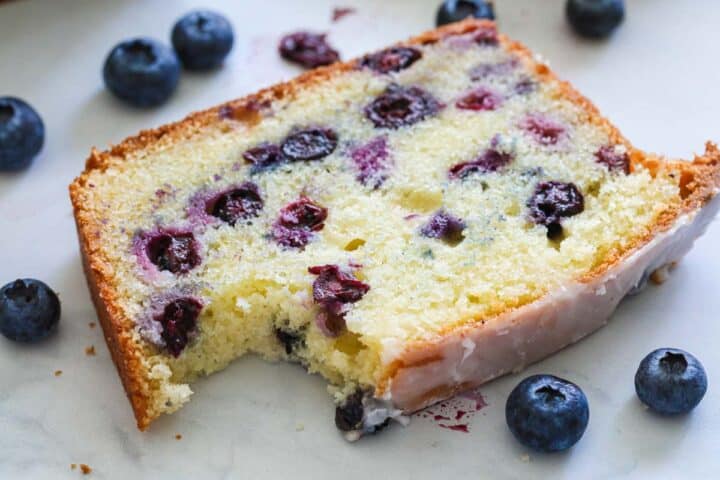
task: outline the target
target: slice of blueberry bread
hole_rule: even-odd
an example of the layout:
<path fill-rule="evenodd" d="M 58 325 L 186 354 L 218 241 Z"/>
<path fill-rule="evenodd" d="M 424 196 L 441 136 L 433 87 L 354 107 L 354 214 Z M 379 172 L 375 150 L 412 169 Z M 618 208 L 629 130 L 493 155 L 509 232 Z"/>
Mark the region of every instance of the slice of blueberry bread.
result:
<path fill-rule="evenodd" d="M 352 438 L 378 429 L 387 422 L 540 359 L 604 325 L 621 298 L 680 259 L 716 212 L 720 154 L 712 143 L 693 162 L 670 162 L 635 149 L 583 98 L 522 46 L 497 33 L 491 21 L 466 20 L 350 62 L 315 70 L 291 81 L 133 137 L 104 152 L 92 152 L 85 171 L 70 187 L 86 274 L 109 347 L 142 430 L 160 415 L 177 410 L 192 394 L 189 383 L 247 353 L 297 362 L 327 378 L 337 405 L 336 424 Z"/>

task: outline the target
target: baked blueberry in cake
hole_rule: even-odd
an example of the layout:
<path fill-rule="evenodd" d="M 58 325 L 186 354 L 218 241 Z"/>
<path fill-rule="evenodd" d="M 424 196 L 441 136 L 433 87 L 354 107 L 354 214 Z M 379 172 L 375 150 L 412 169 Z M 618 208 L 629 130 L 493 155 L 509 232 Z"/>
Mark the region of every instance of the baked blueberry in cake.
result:
<path fill-rule="evenodd" d="M 241 355 L 253 353 L 271 360 L 291 360 L 326 378 L 337 406 L 336 425 L 352 439 L 379 430 L 388 422 L 543 358 L 604 325 L 621 299 L 655 271 L 680 260 L 716 212 L 720 153 L 713 143 L 691 162 L 670 161 L 634 148 L 590 103 L 519 44 L 496 32 L 493 22 L 467 19 L 350 62 L 314 70 L 292 81 L 191 116 L 180 122 L 141 133 L 104 152 L 92 151 L 85 172 L 70 186 L 85 270 L 106 338 L 141 429 L 190 400 L 192 380 L 219 370 Z"/>

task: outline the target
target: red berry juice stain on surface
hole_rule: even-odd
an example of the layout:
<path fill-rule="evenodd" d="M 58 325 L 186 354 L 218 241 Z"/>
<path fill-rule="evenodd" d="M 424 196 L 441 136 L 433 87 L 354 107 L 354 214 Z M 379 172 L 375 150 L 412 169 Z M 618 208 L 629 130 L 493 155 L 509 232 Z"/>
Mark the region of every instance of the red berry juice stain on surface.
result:
<path fill-rule="evenodd" d="M 439 427 L 444 429 L 466 433 L 469 433 L 470 421 L 477 413 L 488 405 L 483 396 L 479 391 L 475 390 L 460 394 L 456 397 L 444 402 L 431 406 L 416 415 L 419 417 L 429 419 L 434 422 Z"/>
<path fill-rule="evenodd" d="M 349 15 L 356 13 L 356 9 L 351 7 L 335 7 L 332 12 L 332 23 L 336 22 Z"/>
<path fill-rule="evenodd" d="M 439 424 L 440 427 L 455 431 L 459 431 L 465 433 L 469 433 L 469 429 L 467 424 L 447 425 Z"/>

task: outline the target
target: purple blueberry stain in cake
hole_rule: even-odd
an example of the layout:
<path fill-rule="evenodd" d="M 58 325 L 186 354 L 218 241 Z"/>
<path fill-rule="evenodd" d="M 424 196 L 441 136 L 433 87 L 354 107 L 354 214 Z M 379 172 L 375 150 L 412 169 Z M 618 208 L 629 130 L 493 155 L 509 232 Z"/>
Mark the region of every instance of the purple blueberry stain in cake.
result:
<path fill-rule="evenodd" d="M 242 156 L 246 163 L 252 164 L 251 173 L 257 173 L 275 168 L 283 163 L 287 160 L 279 146 L 267 143 L 259 145 L 244 152 Z"/>
<path fill-rule="evenodd" d="M 361 66 L 372 70 L 378 73 L 385 74 L 393 72 L 397 72 L 408 68 L 422 58 L 422 52 L 416 48 L 399 46 L 390 48 L 365 56 L 360 62 Z"/>
<path fill-rule="evenodd" d="M 329 128 L 318 127 L 309 128 L 298 130 L 288 136 L 281 146 L 282 154 L 291 161 L 308 161 L 321 159 L 328 156 L 334 152 L 338 143 L 338 137 L 335 131 Z"/>
<path fill-rule="evenodd" d="M 271 237 L 280 245 L 286 247 L 299 248 L 303 248 L 310 242 L 317 232 L 324 228 L 324 223 L 327 218 L 328 210 L 315 202 L 311 199 L 305 196 L 301 196 L 298 200 L 287 205 L 281 209 L 280 213 L 271 230 Z"/>
<path fill-rule="evenodd" d="M 246 182 L 236 187 L 233 187 L 222 192 L 206 203 L 206 212 L 210 215 L 223 221 L 233 226 L 240 221 L 247 220 L 258 216 L 264 205 L 261 194 L 257 185 L 250 182 Z"/>
<path fill-rule="evenodd" d="M 364 108 L 365 116 L 373 123 L 376 128 L 397 129 L 415 124 L 428 117 L 436 115 L 442 107 L 441 103 L 427 91 L 417 86 L 403 86 L 392 84 L 379 96 Z"/>
<path fill-rule="evenodd" d="M 456 102 L 456 107 L 463 110 L 480 111 L 492 111 L 497 109 L 503 104 L 503 97 L 497 92 L 487 87 L 479 87 L 467 93 Z"/>
<path fill-rule="evenodd" d="M 537 87 L 537 83 L 529 77 L 523 77 L 513 86 L 513 92 L 518 95 L 527 95 L 535 91 Z"/>
<path fill-rule="evenodd" d="M 558 121 L 543 114 L 538 113 L 529 114 L 521 121 L 519 126 L 526 132 L 539 144 L 545 146 L 552 146 L 556 145 L 567 136 L 567 130 L 565 126 Z"/>
<path fill-rule="evenodd" d="M 484 80 L 490 77 L 495 77 L 509 75 L 520 65 L 517 59 L 508 60 L 496 63 L 483 63 L 478 65 L 470 70 L 470 78 L 474 81 Z"/>
<path fill-rule="evenodd" d="M 250 222 L 253 218 L 257 217 L 264 206 L 264 201 L 258 186 L 254 183 L 248 181 L 238 185 L 234 185 L 220 190 L 203 190 L 197 193 L 190 199 L 187 210 L 188 219 L 192 225 L 201 226 L 215 223 L 221 221 L 233 226 L 240 222 Z"/>
<path fill-rule="evenodd" d="M 497 30 L 494 26 L 480 26 L 476 31 L 471 34 L 473 41 L 477 44 L 483 46 L 496 46 L 499 44 L 499 40 Z"/>
<path fill-rule="evenodd" d="M 301 31 L 286 35 L 281 40 L 278 47 L 281 56 L 287 60 L 307 68 L 313 68 L 334 63 L 340 59 L 339 53 L 329 45 L 326 39 L 326 34 L 321 34 Z"/>
<path fill-rule="evenodd" d="M 322 308 L 316 319 L 316 324 L 325 335 L 332 338 L 339 337 L 345 330 L 345 315 L 350 309 L 350 305 L 359 301 L 369 291 L 370 286 L 356 278 L 351 269 L 342 269 L 337 265 L 310 266 L 308 272 L 317 276 L 313 283 L 313 301 Z"/>
<path fill-rule="evenodd" d="M 473 174 L 483 174 L 497 171 L 509 164 L 513 159 L 512 153 L 506 152 L 493 148 L 489 148 L 482 153 L 478 158 L 472 161 L 457 164 L 451 167 L 449 171 L 449 179 L 464 179 Z"/>
<path fill-rule="evenodd" d="M 562 235 L 562 228 L 561 223 L 564 218 L 571 217 L 584 211 L 584 197 L 578 188 L 572 183 L 556 181 L 548 181 L 537 184 L 532 196 L 528 199 L 527 204 L 530 220 L 536 224 L 546 226 L 548 239 L 559 239 Z"/>
<path fill-rule="evenodd" d="M 305 347 L 305 338 L 304 331 L 293 330 L 283 327 L 274 327 L 274 333 L 276 338 L 283 347 L 287 355 L 291 355 L 296 352 L 296 351 Z"/>
<path fill-rule="evenodd" d="M 464 238 L 463 232 L 466 227 L 466 223 L 460 218 L 444 210 L 438 210 L 420 229 L 420 233 L 425 237 L 430 238 L 439 239 L 451 245 L 458 245 Z"/>
<path fill-rule="evenodd" d="M 630 160 L 629 155 L 623 147 L 619 147 L 608 145 L 600 148 L 595 154 L 596 162 L 606 167 L 611 172 L 618 172 L 623 173 L 626 175 L 630 173 Z"/>
<path fill-rule="evenodd" d="M 164 348 L 174 357 L 178 358 L 189 342 L 197 334 L 197 321 L 203 305 L 198 299 L 191 297 L 180 297 L 172 300 L 168 302 L 157 312 L 153 316 L 153 320 L 158 323 L 162 328 L 160 334 Z"/>
<path fill-rule="evenodd" d="M 367 143 L 351 150 L 350 155 L 357 171 L 356 179 L 363 185 L 375 189 L 379 188 L 386 181 L 389 176 L 388 171 L 391 166 L 390 156 L 386 136 L 381 136 L 373 139 Z"/>
<path fill-rule="evenodd" d="M 498 134 L 493 137 L 488 148 L 481 153 L 475 160 L 459 163 L 453 166 L 449 170 L 448 175 L 451 180 L 462 180 L 473 174 L 483 174 L 497 171 L 505 167 L 511 163 L 515 157 L 513 140 L 502 136 Z"/>
<path fill-rule="evenodd" d="M 192 231 L 175 228 L 159 228 L 153 231 L 140 233 L 136 238 L 134 244 L 134 249 L 140 263 L 146 270 L 167 271 L 173 274 L 182 275 L 197 267 L 201 262 L 200 247 Z"/>

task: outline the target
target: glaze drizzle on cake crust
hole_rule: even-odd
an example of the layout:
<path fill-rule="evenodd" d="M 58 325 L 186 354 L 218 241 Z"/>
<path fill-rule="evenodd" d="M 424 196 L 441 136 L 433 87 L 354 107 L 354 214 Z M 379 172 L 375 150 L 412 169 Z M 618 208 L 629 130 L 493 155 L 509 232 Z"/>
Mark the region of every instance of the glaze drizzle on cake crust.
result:
<path fill-rule="evenodd" d="M 389 417 L 396 418 L 545 356 L 602 326 L 621 298 L 649 272 L 679 259 L 715 212 L 720 154 L 712 143 L 693 163 L 666 161 L 635 149 L 584 99 L 516 43 L 496 33 L 492 22 L 470 20 L 429 32 L 409 42 L 360 59 L 311 72 L 295 80 L 129 139 L 105 153 L 94 151 L 83 174 L 70 186 L 87 277 L 109 346 L 142 430 L 158 415 L 174 411 L 190 398 L 189 382 L 248 352 L 295 361 L 328 378 L 338 407 L 338 426 L 354 437 L 380 429 Z"/>

